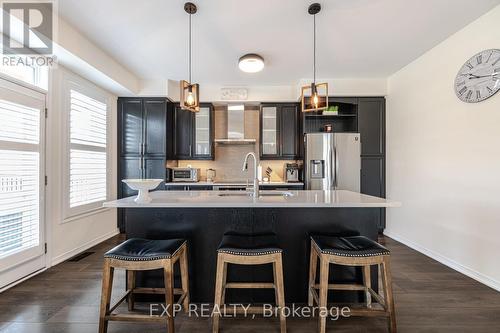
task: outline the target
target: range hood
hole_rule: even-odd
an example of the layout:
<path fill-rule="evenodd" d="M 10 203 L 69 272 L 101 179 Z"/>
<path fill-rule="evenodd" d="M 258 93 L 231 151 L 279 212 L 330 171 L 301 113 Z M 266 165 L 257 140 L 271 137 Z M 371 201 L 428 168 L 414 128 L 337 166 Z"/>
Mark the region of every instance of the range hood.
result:
<path fill-rule="evenodd" d="M 252 139 L 246 138 L 244 132 L 245 124 L 244 105 L 229 105 L 227 109 L 227 135 L 225 138 L 215 139 L 215 143 L 222 144 L 243 145 L 247 144 L 251 145 L 256 143 L 256 139 Z"/>

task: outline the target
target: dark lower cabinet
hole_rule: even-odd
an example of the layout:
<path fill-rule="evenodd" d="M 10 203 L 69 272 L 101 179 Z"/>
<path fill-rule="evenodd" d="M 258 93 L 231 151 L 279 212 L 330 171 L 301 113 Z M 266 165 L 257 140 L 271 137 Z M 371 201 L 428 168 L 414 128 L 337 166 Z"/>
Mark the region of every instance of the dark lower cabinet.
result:
<path fill-rule="evenodd" d="M 213 186 L 207 185 L 168 185 L 170 186 L 166 186 L 166 190 L 171 191 L 209 191 L 213 190 Z"/>

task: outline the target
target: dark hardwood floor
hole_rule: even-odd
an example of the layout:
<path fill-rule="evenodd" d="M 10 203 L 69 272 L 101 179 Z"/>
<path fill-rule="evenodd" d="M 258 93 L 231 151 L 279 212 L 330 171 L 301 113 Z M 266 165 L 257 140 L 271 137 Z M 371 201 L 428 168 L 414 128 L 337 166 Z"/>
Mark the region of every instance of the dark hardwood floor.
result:
<path fill-rule="evenodd" d="M 400 332 L 500 332 L 500 293 L 450 269 L 407 247 L 388 238 L 381 238 L 392 252 L 392 267 L 398 327 Z M 121 241 L 118 236 L 90 249 L 95 253 L 76 262 L 66 262 L 51 268 L 45 272 L 8 290 L 0 295 L 0 332 L 48 332 L 52 333 L 67 332 L 97 332 L 98 308 L 100 298 L 102 255 L 105 251 Z M 386 332 L 386 325 L 384 319 L 372 318 L 348 318 L 335 321 L 328 321 L 328 332 Z M 221 332 L 279 332 L 279 322 L 275 319 L 226 319 L 221 322 Z M 181 332 L 210 332 L 210 320 L 201 318 L 189 318 L 182 313 L 176 319 L 176 331 Z M 108 332 L 166 332 L 165 327 L 159 324 L 111 323 Z M 316 319 L 298 319 L 288 318 L 288 332 L 317 332 Z M 125 286 L 124 272 L 116 271 L 114 283 L 114 300 L 122 294 Z"/>

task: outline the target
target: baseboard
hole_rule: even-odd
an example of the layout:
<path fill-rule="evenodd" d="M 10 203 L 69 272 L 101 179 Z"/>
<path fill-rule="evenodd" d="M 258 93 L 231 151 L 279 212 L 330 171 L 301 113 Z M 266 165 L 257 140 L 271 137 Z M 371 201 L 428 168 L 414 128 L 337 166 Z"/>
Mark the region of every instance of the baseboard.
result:
<path fill-rule="evenodd" d="M 385 230 L 384 235 L 397 241 L 427 256 L 477 281 L 495 290 L 500 292 L 500 282 L 470 268 L 461 264 L 438 253 L 413 242 L 401 236 L 392 233 Z"/>
<path fill-rule="evenodd" d="M 70 251 L 64 253 L 56 257 L 52 258 L 51 262 L 51 266 L 54 266 L 69 259 L 78 254 L 104 241 L 119 234 L 119 228 L 109 233 L 98 237 Z"/>

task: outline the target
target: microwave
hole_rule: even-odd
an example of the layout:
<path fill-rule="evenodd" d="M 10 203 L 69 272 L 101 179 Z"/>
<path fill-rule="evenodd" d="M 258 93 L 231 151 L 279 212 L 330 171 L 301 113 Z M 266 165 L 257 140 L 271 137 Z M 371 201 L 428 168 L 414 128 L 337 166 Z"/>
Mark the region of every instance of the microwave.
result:
<path fill-rule="evenodd" d="M 200 177 L 200 169 L 198 168 L 172 168 L 171 173 L 171 181 L 174 182 L 198 182 Z"/>

